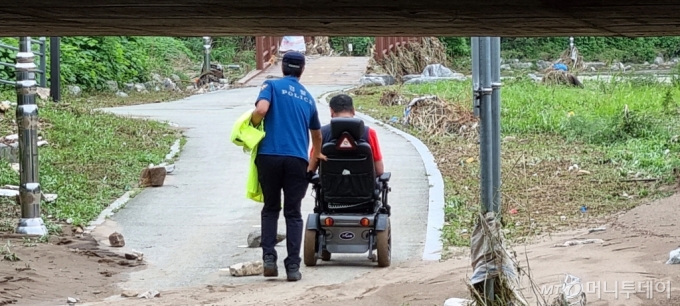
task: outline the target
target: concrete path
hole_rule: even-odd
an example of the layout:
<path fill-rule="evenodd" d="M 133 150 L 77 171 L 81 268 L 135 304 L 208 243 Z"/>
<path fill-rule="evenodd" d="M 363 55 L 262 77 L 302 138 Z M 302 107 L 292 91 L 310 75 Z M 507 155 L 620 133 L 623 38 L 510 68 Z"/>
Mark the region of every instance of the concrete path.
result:
<path fill-rule="evenodd" d="M 127 289 L 146 290 L 152 288 L 160 290 L 192 286 L 265 282 L 263 277 L 235 278 L 217 271 L 232 264 L 261 258 L 261 249 L 244 248 L 248 233 L 260 226 L 260 204 L 247 200 L 244 192 L 249 156 L 230 142 L 230 130 L 237 117 L 252 107 L 259 88 L 244 88 L 232 90 L 213 92 L 169 103 L 160 103 L 107 109 L 117 114 L 138 116 L 173 122 L 187 128 L 188 141 L 182 152 L 174 173 L 168 176 L 165 187 L 147 189 L 135 197 L 109 221 L 94 232 L 106 236 L 115 229 L 124 235 L 127 248 L 142 251 L 149 264 L 146 269 L 131 274 L 129 280 L 120 286 Z M 422 160 L 414 147 L 402 137 L 379 126 L 373 126 L 378 132 L 384 154 L 386 169 L 392 172 L 392 192 L 390 197 L 393 210 L 393 266 L 411 259 L 421 260 L 425 241 L 428 210 L 428 182 Z M 333 255 L 333 261 L 310 268 L 302 266 L 303 281 L 318 285 L 338 283 L 351 279 L 363 273 L 379 269 L 363 255 Z M 308 90 L 316 96 L 343 88 L 339 86 L 307 86 Z M 303 203 L 303 220 L 312 211 L 311 187 Z M 330 119 L 327 106 L 318 103 L 322 123 L 328 123 Z M 286 256 L 285 241 L 277 246 L 281 260 Z M 278 228 L 285 230 L 283 215 Z M 284 276 L 283 264 L 279 262 L 280 274 Z"/>

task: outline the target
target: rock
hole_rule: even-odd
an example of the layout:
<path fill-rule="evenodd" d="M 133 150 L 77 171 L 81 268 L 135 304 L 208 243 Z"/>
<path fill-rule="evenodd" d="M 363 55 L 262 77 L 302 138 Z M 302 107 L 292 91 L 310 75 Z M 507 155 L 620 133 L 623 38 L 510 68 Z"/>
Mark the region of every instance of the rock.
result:
<path fill-rule="evenodd" d="M 19 195 L 19 191 L 18 190 L 0 189 L 0 196 L 5 197 L 15 197 Z"/>
<path fill-rule="evenodd" d="M 589 67 L 589 69 L 591 72 L 595 72 L 598 70 L 594 67 Z"/>
<path fill-rule="evenodd" d="M 161 88 L 160 87 L 156 85 L 155 87 L 154 85 L 154 91 L 157 92 L 161 91 Z"/>
<path fill-rule="evenodd" d="M 468 306 L 472 302 L 471 300 L 456 298 L 450 298 L 445 301 L 444 306 Z"/>
<path fill-rule="evenodd" d="M 402 76 L 402 81 L 405 82 L 406 82 L 412 79 L 421 78 L 422 76 L 422 74 L 409 74 L 411 75 L 406 75 Z"/>
<path fill-rule="evenodd" d="M 531 73 L 527 75 L 529 78 L 537 82 L 541 82 L 542 80 L 542 78 L 541 78 L 536 75 L 532 73 Z"/>
<path fill-rule="evenodd" d="M 657 65 L 659 65 L 664 64 L 664 60 L 662 56 L 658 56 L 654 59 L 653 63 Z"/>
<path fill-rule="evenodd" d="M 42 140 L 40 141 L 38 141 L 37 144 L 38 147 L 41 147 L 50 143 L 46 142 L 48 141 Z"/>
<path fill-rule="evenodd" d="M 538 60 L 536 63 L 536 65 L 540 70 L 544 70 L 552 66 L 552 64 L 550 62 L 542 60 Z"/>
<path fill-rule="evenodd" d="M 73 219 L 72 218 L 68 218 L 66 221 L 67 224 L 72 224 L 73 223 Z"/>
<path fill-rule="evenodd" d="M 653 64 L 648 67 L 651 69 L 657 69 L 660 67 L 658 65 L 654 64 Z"/>
<path fill-rule="evenodd" d="M 115 81 L 109 80 L 111 81 L 106 81 L 106 86 L 109 91 L 113 92 L 117 92 L 118 90 L 118 83 Z"/>
<path fill-rule="evenodd" d="M 153 167 L 149 167 L 142 170 L 140 181 L 140 187 L 147 187 L 151 186 L 154 187 L 158 187 L 163 186 L 164 182 L 167 172 L 165 167 L 161 166 L 157 166 Z"/>
<path fill-rule="evenodd" d="M 50 96 L 50 90 L 49 88 L 39 87 L 36 92 L 39 98 L 43 100 L 47 100 Z"/>
<path fill-rule="evenodd" d="M 67 298 L 67 303 L 69 304 L 73 304 L 78 302 L 78 299 L 70 297 Z"/>
<path fill-rule="evenodd" d="M 134 291 L 128 290 L 126 290 L 121 293 L 122 298 L 123 297 L 128 297 L 126 298 L 133 297 L 139 296 L 138 295 L 138 293 Z"/>
<path fill-rule="evenodd" d="M 144 84 L 138 83 L 134 85 L 134 89 L 138 92 L 142 92 L 142 91 L 146 90 L 146 88 Z"/>
<path fill-rule="evenodd" d="M 67 87 L 70 94 L 74 96 L 79 96 L 82 91 L 80 87 L 76 85 L 70 85 Z"/>
<path fill-rule="evenodd" d="M 125 245 L 125 241 L 123 235 L 117 232 L 113 232 L 109 237 L 109 241 L 111 246 L 114 247 L 122 247 Z"/>
<path fill-rule="evenodd" d="M 222 84 L 229 84 L 229 80 L 225 78 L 221 78 L 223 79 L 219 79 L 219 83 Z"/>
<path fill-rule="evenodd" d="M 260 247 L 261 239 L 261 231 L 262 230 L 258 229 L 250 232 L 247 238 L 248 246 L 250 248 L 256 248 Z M 280 232 L 278 233 L 277 234 L 277 243 L 279 243 L 286 239 L 286 234 L 281 232 Z"/>
<path fill-rule="evenodd" d="M 82 234 L 84 231 L 82 227 L 78 227 L 75 229 L 75 233 L 78 234 Z"/>
<path fill-rule="evenodd" d="M 154 82 L 158 83 L 162 83 L 163 81 L 162 77 L 158 74 L 157 73 L 153 73 L 149 76 L 151 76 L 151 80 Z"/>
<path fill-rule="evenodd" d="M 516 69 L 530 69 L 533 67 L 533 63 L 529 62 L 525 62 L 519 63 L 520 62 L 512 64 L 511 63 L 511 67 L 515 68 Z"/>
<path fill-rule="evenodd" d="M 422 73 L 423 77 L 452 77 L 454 73 L 455 72 L 441 64 L 430 64 L 425 67 Z"/>
<path fill-rule="evenodd" d="M 172 73 L 171 78 L 174 82 L 178 82 L 182 80 L 181 79 L 178 75 L 174 74 L 173 75 Z"/>
<path fill-rule="evenodd" d="M 508 64 L 502 64 L 500 67 L 501 70 L 510 70 L 511 68 L 512 67 Z"/>
<path fill-rule="evenodd" d="M 680 264 L 680 248 L 677 249 L 672 251 L 671 251 L 669 255 L 669 260 L 665 263 L 668 264 Z"/>
<path fill-rule="evenodd" d="M 422 77 L 409 80 L 403 83 L 406 84 L 419 84 L 435 82 L 440 81 L 445 81 L 449 80 L 462 81 L 466 80 L 465 76 L 461 74 L 454 74 L 454 76 L 450 77 Z"/>
<path fill-rule="evenodd" d="M 153 298 L 160 297 L 160 292 L 156 290 L 150 290 L 148 291 L 147 291 L 138 295 L 138 298 L 150 299 Z"/>
<path fill-rule="evenodd" d="M 20 169 L 20 167 L 19 163 L 11 163 L 10 165 L 13 170 L 17 173 L 19 173 Z"/>
<path fill-rule="evenodd" d="M 244 276 L 248 276 L 259 275 L 263 273 L 263 261 L 251 261 L 247 262 L 235 264 L 229 267 L 229 271 L 232 276 L 238 276 L 236 277 Z"/>
<path fill-rule="evenodd" d="M 367 74 L 362 77 L 359 82 L 360 82 L 360 86 L 382 86 L 393 85 L 396 81 L 393 76 L 387 75 Z"/>
<path fill-rule="evenodd" d="M 174 90 L 176 87 L 176 85 L 171 79 L 167 78 L 164 81 L 164 88 L 167 90 Z"/>
<path fill-rule="evenodd" d="M 123 84 L 125 85 L 125 90 L 130 91 L 132 91 L 134 89 L 135 85 L 134 83 L 127 83 Z"/>
<path fill-rule="evenodd" d="M 127 98 L 128 96 L 128 94 L 124 92 L 120 91 L 118 91 L 117 93 L 116 91 L 116 96 L 123 98 Z"/>
<path fill-rule="evenodd" d="M 185 90 L 188 91 L 192 91 L 196 90 L 196 87 L 192 85 L 188 85 L 190 86 L 187 86 Z"/>
<path fill-rule="evenodd" d="M 606 63 L 602 62 L 586 62 L 585 65 L 588 68 L 593 67 L 597 69 L 606 67 Z"/>

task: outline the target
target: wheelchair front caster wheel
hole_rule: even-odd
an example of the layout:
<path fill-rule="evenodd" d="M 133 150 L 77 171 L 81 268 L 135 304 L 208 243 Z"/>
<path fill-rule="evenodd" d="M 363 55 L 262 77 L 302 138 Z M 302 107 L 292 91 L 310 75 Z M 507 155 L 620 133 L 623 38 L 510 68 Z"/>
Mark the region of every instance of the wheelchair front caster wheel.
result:
<path fill-rule="evenodd" d="M 303 259 L 305 266 L 315 266 L 317 263 L 316 253 L 317 247 L 317 231 L 308 229 L 305 233 L 304 242 L 304 246 Z"/>
<path fill-rule="evenodd" d="M 390 266 L 391 262 L 391 223 L 388 218 L 387 226 L 385 230 L 377 233 L 376 238 L 377 259 L 379 267 L 386 267 Z"/>
<path fill-rule="evenodd" d="M 330 261 L 331 259 L 331 253 L 329 251 L 325 250 L 323 250 L 322 253 L 321 257 L 322 261 Z"/>

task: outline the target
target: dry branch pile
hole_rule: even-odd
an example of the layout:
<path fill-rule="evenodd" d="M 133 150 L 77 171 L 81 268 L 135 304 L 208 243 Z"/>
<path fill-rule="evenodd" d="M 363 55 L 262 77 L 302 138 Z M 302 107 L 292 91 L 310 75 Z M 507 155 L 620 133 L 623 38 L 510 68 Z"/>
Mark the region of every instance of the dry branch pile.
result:
<path fill-rule="evenodd" d="M 569 71 L 575 71 L 577 72 L 585 70 L 586 66 L 584 61 L 578 50 L 579 49 L 574 46 L 573 51 L 575 55 L 575 61 L 572 57 L 572 51 L 568 48 L 561 54 L 559 59 L 554 62 L 554 64 L 561 63 L 565 64 L 569 69 Z M 552 66 L 544 70 L 545 74 L 550 71 L 554 69 Z"/>
<path fill-rule="evenodd" d="M 379 101 L 380 105 L 385 106 L 392 106 L 405 104 L 408 100 L 398 92 L 400 91 L 391 89 L 383 92 L 381 96 Z"/>
<path fill-rule="evenodd" d="M 567 72 L 559 70 L 549 70 L 544 76 L 541 83 L 548 85 L 567 85 L 572 86 L 579 87 L 583 88 L 583 84 L 579 81 L 577 77 Z"/>
<path fill-rule="evenodd" d="M 410 74 L 421 74 L 426 66 L 430 64 L 439 64 L 448 65 L 445 46 L 435 37 L 424 37 L 421 42 L 409 42 L 402 46 L 397 47 L 395 51 L 387 54 L 381 61 L 377 62 L 372 58 L 369 62 L 368 73 L 372 72 L 388 74 L 400 80 L 402 76 Z"/>
<path fill-rule="evenodd" d="M 413 99 L 407 107 L 405 121 L 412 126 L 422 131 L 429 136 L 441 136 L 449 134 L 457 134 L 463 136 L 476 136 L 478 121 L 471 108 L 466 108 L 457 104 L 452 104 L 435 96 L 426 96 Z"/>
<path fill-rule="evenodd" d="M 329 38 L 326 36 L 314 36 L 312 40 L 306 43 L 306 51 L 307 55 L 318 55 L 327 56 L 332 54 L 333 52 L 329 42 Z"/>

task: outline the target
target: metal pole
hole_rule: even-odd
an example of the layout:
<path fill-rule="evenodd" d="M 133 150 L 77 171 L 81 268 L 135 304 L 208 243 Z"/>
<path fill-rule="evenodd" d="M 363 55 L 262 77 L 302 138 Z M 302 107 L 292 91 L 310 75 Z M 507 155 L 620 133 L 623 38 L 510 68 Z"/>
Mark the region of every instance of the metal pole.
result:
<path fill-rule="evenodd" d="M 472 76 L 473 98 L 473 105 L 474 115 L 478 117 L 480 116 L 480 91 L 479 62 L 479 37 L 471 37 L 471 42 L 472 64 Z"/>
<path fill-rule="evenodd" d="M 491 138 L 492 133 L 491 116 L 491 96 L 492 92 L 491 83 L 490 37 L 482 37 L 479 42 L 480 48 L 479 57 L 480 55 L 480 71 L 481 91 L 480 112 L 481 116 L 480 131 L 480 145 L 481 191 L 481 200 L 484 213 L 491 211 L 492 207 L 493 192 L 492 187 L 492 173 L 491 169 L 492 161 L 491 149 L 492 151 Z"/>
<path fill-rule="evenodd" d="M 210 57 L 211 43 L 211 39 L 208 35 L 203 37 L 204 45 L 204 64 L 203 71 L 204 73 L 209 71 L 210 69 Z"/>
<path fill-rule="evenodd" d="M 60 101 L 60 37 L 50 37 L 50 94 L 54 102 Z"/>
<path fill-rule="evenodd" d="M 35 99 L 37 88 L 35 77 L 36 66 L 34 62 L 34 54 L 31 49 L 31 42 L 30 37 L 20 37 L 19 46 L 19 51 L 16 57 L 16 86 L 18 107 L 16 111 L 19 141 L 20 175 L 19 201 L 21 206 L 21 217 L 15 233 L 33 235 L 44 235 L 48 233 L 40 213 L 40 203 L 42 195 L 39 180 L 39 166 L 37 141 L 38 137 L 38 109 Z"/>
<path fill-rule="evenodd" d="M 40 56 L 40 70 L 42 71 L 40 74 L 40 87 L 46 87 L 46 82 L 47 84 L 46 77 L 46 39 L 45 37 L 41 37 L 39 38 L 40 42 L 40 46 L 39 51 L 41 55 Z"/>
<path fill-rule="evenodd" d="M 490 37 L 481 37 L 479 43 L 480 50 L 479 53 L 480 80 L 481 84 L 480 119 L 480 149 L 481 193 L 482 211 L 485 213 L 493 210 L 492 165 L 492 127 L 491 118 L 492 114 L 491 105 L 492 84 L 491 71 L 491 60 Z M 494 301 L 494 279 L 486 279 L 484 286 L 485 299 L 487 303 Z"/>
<path fill-rule="evenodd" d="M 491 115 L 492 146 L 491 150 L 492 154 L 492 161 L 491 165 L 492 171 L 492 193 L 493 191 L 492 211 L 496 213 L 500 212 L 501 202 L 501 142 L 500 138 L 501 134 L 500 101 L 500 89 L 502 85 L 500 77 L 500 37 L 492 37 L 490 49 L 491 53 L 491 76 L 492 80 Z"/>

